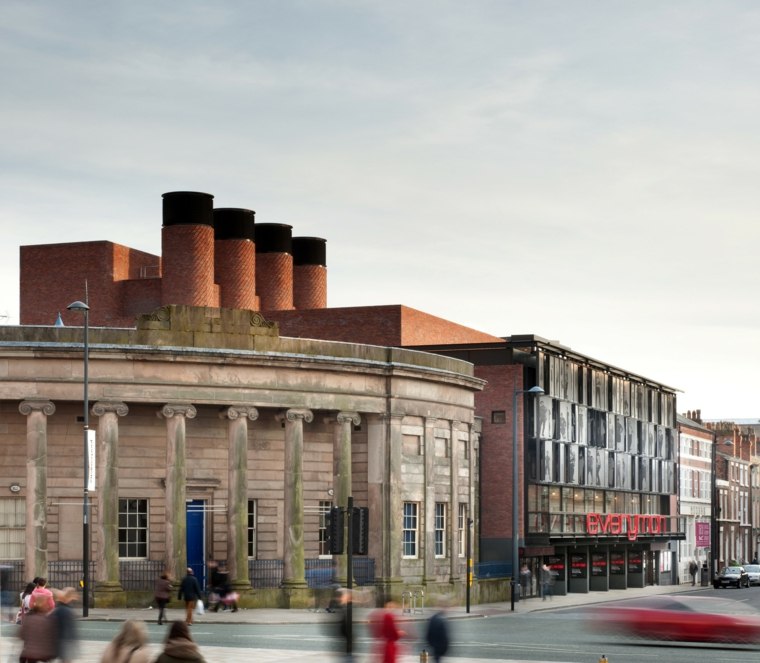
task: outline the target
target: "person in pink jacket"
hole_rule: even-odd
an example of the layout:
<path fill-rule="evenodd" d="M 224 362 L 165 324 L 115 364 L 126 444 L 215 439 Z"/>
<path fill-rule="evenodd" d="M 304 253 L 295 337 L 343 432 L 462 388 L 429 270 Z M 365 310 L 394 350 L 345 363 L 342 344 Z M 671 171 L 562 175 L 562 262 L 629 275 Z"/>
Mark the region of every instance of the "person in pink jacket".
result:
<path fill-rule="evenodd" d="M 47 580 L 43 577 L 38 577 L 36 580 L 36 586 L 32 593 L 32 601 L 38 600 L 37 597 L 42 597 L 47 604 L 48 612 L 53 610 L 55 607 L 55 600 L 52 591 L 47 586 Z"/>

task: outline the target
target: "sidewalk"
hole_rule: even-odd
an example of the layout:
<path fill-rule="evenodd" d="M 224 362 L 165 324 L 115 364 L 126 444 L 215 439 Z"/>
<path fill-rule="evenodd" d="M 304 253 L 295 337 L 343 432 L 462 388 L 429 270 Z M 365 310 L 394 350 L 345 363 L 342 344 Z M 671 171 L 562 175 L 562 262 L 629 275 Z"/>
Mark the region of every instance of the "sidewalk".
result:
<path fill-rule="evenodd" d="M 703 589 L 698 585 L 683 584 L 677 585 L 654 586 L 581 594 L 577 593 L 553 597 L 545 601 L 538 597 L 518 601 L 515 605 L 515 614 L 523 614 L 537 611 L 577 606 L 583 606 L 651 595 L 677 593 Z M 195 619 L 200 624 L 226 623 L 257 624 L 282 624 L 319 623 L 330 616 L 324 609 L 241 609 L 236 612 L 226 611 L 216 613 L 208 611 Z M 157 610 L 147 607 L 143 609 L 106 609 L 90 608 L 87 620 L 106 621 L 124 621 L 128 619 L 137 619 L 151 622 L 156 620 Z M 509 602 L 501 603 L 471 604 L 469 613 L 463 605 L 446 608 L 449 619 L 479 618 L 511 614 L 511 606 Z M 403 612 L 400 607 L 396 614 L 401 621 L 426 621 L 437 608 L 429 606 L 422 608 L 418 606 L 416 611 Z M 375 608 L 353 606 L 353 617 L 355 622 L 366 624 Z M 184 609 L 167 609 L 168 620 L 184 619 Z"/>

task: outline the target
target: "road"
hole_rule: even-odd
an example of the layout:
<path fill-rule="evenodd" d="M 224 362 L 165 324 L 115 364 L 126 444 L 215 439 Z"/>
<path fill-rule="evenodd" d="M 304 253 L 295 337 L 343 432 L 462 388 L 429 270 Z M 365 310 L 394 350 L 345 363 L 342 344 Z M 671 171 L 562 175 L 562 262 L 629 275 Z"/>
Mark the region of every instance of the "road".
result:
<path fill-rule="evenodd" d="M 561 663 L 596 663 L 604 653 L 610 663 L 643 663 L 665 659 L 670 663 L 694 663 L 694 659 L 733 663 L 756 662 L 759 649 L 742 646 L 722 646 L 624 641 L 595 633 L 593 624 L 582 607 L 575 606 L 524 613 L 450 620 L 453 644 L 449 659 L 461 663 L 477 660 L 526 661 Z M 255 660 L 259 663 L 300 663 L 325 661 L 325 653 L 332 652 L 335 661 L 341 659 L 342 643 L 333 637 L 326 623 L 261 624 L 199 623 L 192 627 L 193 636 L 199 643 L 209 663 Z M 82 645 L 81 663 L 98 663 L 101 652 L 120 627 L 120 622 L 83 621 L 78 623 Z M 695 595 L 719 596 L 739 602 L 749 610 L 760 609 L 760 587 L 748 590 L 698 591 Z M 401 625 L 406 630 L 404 663 L 416 663 L 423 645 L 419 637 L 425 622 L 406 622 Z M 372 643 L 366 624 L 357 624 L 355 638 L 356 658 L 363 663 L 371 659 Z M 1 663 L 6 663 L 14 654 L 13 629 L 5 626 Z M 152 649 L 158 654 L 166 629 L 153 623 L 148 625 Z"/>

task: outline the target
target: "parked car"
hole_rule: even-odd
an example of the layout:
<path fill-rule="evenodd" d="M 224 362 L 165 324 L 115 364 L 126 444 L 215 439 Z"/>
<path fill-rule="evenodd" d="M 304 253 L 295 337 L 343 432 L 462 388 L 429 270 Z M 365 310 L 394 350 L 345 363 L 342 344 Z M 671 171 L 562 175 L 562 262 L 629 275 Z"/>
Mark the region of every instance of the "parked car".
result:
<path fill-rule="evenodd" d="M 662 595 L 627 601 L 589 610 L 592 617 L 587 626 L 596 633 L 602 632 L 650 640 L 722 643 L 739 643 L 754 644 L 760 642 L 760 615 L 743 601 L 711 597 L 696 597 L 685 595 Z"/>
<path fill-rule="evenodd" d="M 723 568 L 719 574 L 714 579 L 713 584 L 715 589 L 730 587 L 736 587 L 737 589 L 750 586 L 750 579 L 744 567 L 740 566 L 728 566 Z"/>
<path fill-rule="evenodd" d="M 760 564 L 747 564 L 743 566 L 749 577 L 750 585 L 760 585 Z"/>

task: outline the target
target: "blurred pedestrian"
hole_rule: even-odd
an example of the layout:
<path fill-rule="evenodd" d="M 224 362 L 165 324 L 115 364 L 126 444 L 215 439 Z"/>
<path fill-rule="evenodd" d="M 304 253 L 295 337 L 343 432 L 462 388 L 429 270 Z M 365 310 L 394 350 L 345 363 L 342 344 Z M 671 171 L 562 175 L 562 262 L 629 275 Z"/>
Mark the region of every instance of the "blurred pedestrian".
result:
<path fill-rule="evenodd" d="M 530 595 L 530 590 L 532 582 L 532 574 L 528 566 L 524 563 L 521 568 L 520 573 L 520 580 L 522 592 L 522 597 L 525 598 Z"/>
<path fill-rule="evenodd" d="M 150 663 L 151 655 L 147 645 L 148 641 L 146 627 L 142 621 L 126 620 L 116 637 L 111 641 L 100 659 L 100 663 Z"/>
<path fill-rule="evenodd" d="M 693 558 L 689 563 L 689 572 L 691 576 L 692 582 L 692 586 L 696 586 L 696 575 L 699 567 L 696 561 Z"/>
<path fill-rule="evenodd" d="M 155 663 L 205 663 L 205 659 L 201 655 L 197 645 L 192 639 L 190 632 L 186 623 L 179 621 L 174 621 L 171 625 L 163 651 L 155 661 Z"/>
<path fill-rule="evenodd" d="M 71 604 L 77 597 L 77 591 L 72 587 L 67 587 L 56 593 L 57 599 L 57 605 L 50 615 L 55 624 L 56 634 L 56 651 L 57 657 L 63 663 L 69 663 L 75 659 L 78 651 L 78 643 L 76 619 Z"/>
<path fill-rule="evenodd" d="M 168 573 L 164 572 L 160 576 L 155 582 L 154 593 L 154 597 L 159 610 L 158 619 L 157 621 L 158 625 L 162 625 L 165 618 L 165 609 L 170 600 L 171 590 L 171 584 Z"/>
<path fill-rule="evenodd" d="M 185 601 L 186 617 L 185 621 L 187 625 L 192 625 L 195 609 L 198 602 L 202 600 L 202 595 L 200 586 L 193 573 L 192 568 L 188 567 L 187 572 L 180 584 L 178 594 L 178 599 Z"/>
<path fill-rule="evenodd" d="M 379 649 L 379 658 L 382 663 L 396 663 L 398 658 L 399 650 L 398 640 L 406 635 L 404 631 L 399 629 L 396 617 L 392 612 L 398 606 L 392 601 L 387 601 L 384 608 L 373 616 L 373 633 L 378 641 Z"/>
<path fill-rule="evenodd" d="M 20 625 L 23 620 L 24 615 L 30 611 L 30 604 L 32 592 L 36 586 L 36 582 L 31 582 L 26 585 L 24 590 L 20 595 L 20 606 L 16 618 L 15 623 Z"/>
<path fill-rule="evenodd" d="M 233 613 L 238 610 L 237 601 L 239 597 L 238 593 L 232 591 L 229 580 L 229 572 L 225 565 L 220 565 L 216 574 L 216 590 L 218 594 L 218 600 L 214 607 L 216 613 L 221 605 L 224 611 L 231 607 Z"/>
<path fill-rule="evenodd" d="M 56 656 L 56 623 L 49 615 L 50 609 L 46 595 L 39 595 L 33 596 L 30 602 L 30 611 L 26 614 L 18 631 L 18 636 L 22 641 L 22 650 L 19 659 L 20 663 L 36 663 L 53 660 Z"/>
<path fill-rule="evenodd" d="M 31 594 L 35 597 L 39 596 L 43 596 L 48 606 L 48 612 L 52 611 L 55 607 L 55 600 L 52 591 L 48 587 L 46 578 L 42 577 L 35 578 L 36 586 Z"/>
<path fill-rule="evenodd" d="M 207 601 L 206 606 L 209 610 L 217 610 L 220 596 L 219 593 L 220 580 L 219 575 L 219 563 L 215 560 L 210 560 L 207 567 L 208 571 Z"/>
<path fill-rule="evenodd" d="M 352 625 L 349 605 L 351 602 L 351 592 L 345 588 L 338 588 L 331 599 L 329 608 L 325 610 L 335 616 L 330 619 L 330 623 L 334 624 L 334 631 L 339 638 L 345 645 L 343 650 L 348 652 L 348 646 L 349 638 L 352 638 Z M 350 655 L 346 660 L 352 660 Z"/>
<path fill-rule="evenodd" d="M 541 577 L 543 600 L 546 600 L 547 597 L 552 598 L 554 578 L 551 568 L 547 564 L 543 564 L 541 568 Z"/>
<path fill-rule="evenodd" d="M 442 609 L 431 616 L 428 622 L 426 633 L 426 640 L 434 659 L 435 663 L 440 663 L 442 657 L 446 655 L 450 643 L 448 621 Z"/>

